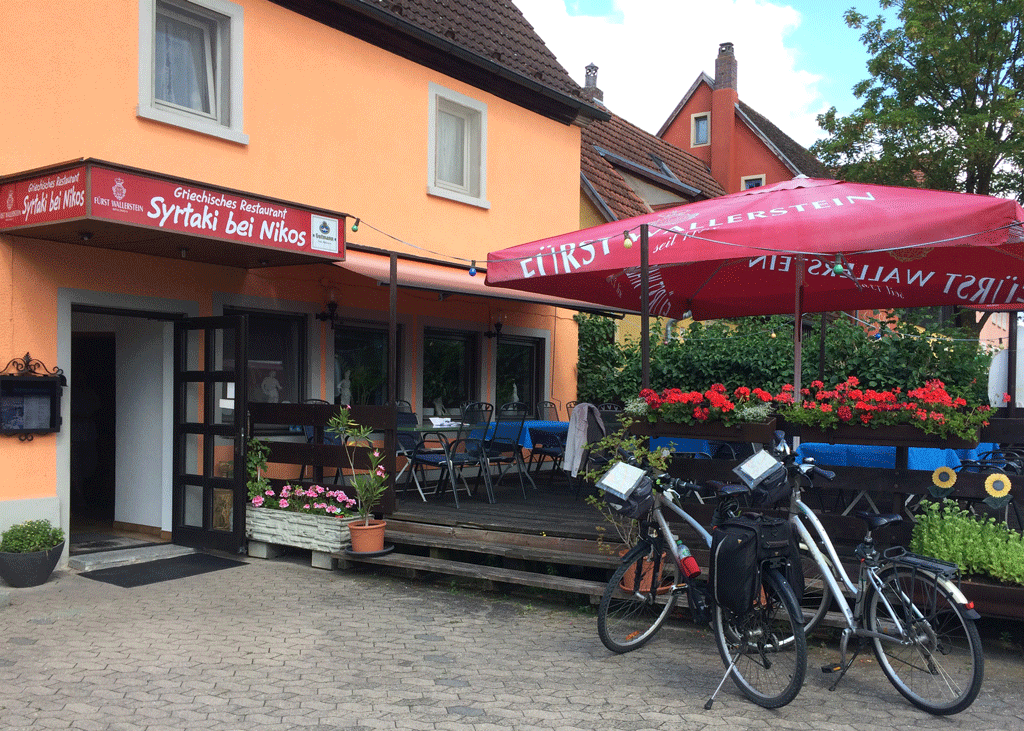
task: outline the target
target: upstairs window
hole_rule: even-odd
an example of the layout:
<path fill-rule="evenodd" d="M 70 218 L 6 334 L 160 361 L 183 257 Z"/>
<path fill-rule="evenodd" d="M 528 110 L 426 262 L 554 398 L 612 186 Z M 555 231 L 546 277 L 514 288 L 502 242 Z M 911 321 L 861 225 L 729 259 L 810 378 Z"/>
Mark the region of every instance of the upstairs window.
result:
<path fill-rule="evenodd" d="M 226 0 L 140 0 L 139 116 L 244 143 L 248 141 L 242 130 L 242 8 Z"/>
<path fill-rule="evenodd" d="M 710 144 L 710 113 L 696 115 L 691 116 L 691 146 L 701 146 Z"/>
<path fill-rule="evenodd" d="M 487 110 L 486 105 L 456 92 L 431 83 L 430 88 L 428 163 L 428 193 L 489 209 L 489 204 L 486 198 L 486 160 Z"/>
<path fill-rule="evenodd" d="M 765 175 L 756 175 L 754 176 L 746 176 L 741 178 L 741 189 L 746 190 L 763 186 L 765 182 Z"/>

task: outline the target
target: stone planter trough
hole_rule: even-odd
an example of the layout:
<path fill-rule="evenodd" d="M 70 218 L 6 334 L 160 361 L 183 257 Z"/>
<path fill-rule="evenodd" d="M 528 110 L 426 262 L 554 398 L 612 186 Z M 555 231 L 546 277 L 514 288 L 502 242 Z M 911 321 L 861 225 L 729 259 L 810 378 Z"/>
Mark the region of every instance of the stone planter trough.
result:
<path fill-rule="evenodd" d="M 333 569 L 337 561 L 330 556 L 339 553 L 349 542 L 348 518 L 306 514 L 281 510 L 254 507 L 250 505 L 246 509 L 246 536 L 248 540 L 248 555 L 252 557 L 273 558 L 280 554 L 280 546 L 286 546 L 310 550 L 312 554 L 311 565 L 318 568 Z"/>

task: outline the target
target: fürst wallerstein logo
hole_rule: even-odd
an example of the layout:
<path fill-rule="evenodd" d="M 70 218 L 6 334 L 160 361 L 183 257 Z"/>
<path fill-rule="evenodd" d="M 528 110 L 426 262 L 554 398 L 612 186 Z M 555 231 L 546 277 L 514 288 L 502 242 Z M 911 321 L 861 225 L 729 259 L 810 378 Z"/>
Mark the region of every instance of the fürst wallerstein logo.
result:
<path fill-rule="evenodd" d="M 123 200 L 127 192 L 122 178 L 115 178 L 115 184 L 112 188 L 113 195 L 118 201 Z"/>
<path fill-rule="evenodd" d="M 325 221 L 321 221 L 319 228 L 320 233 L 328 236 L 331 232 L 331 228 L 329 224 Z"/>
<path fill-rule="evenodd" d="M 6 203 L 7 208 L 9 211 L 13 209 L 14 201 L 13 190 L 9 191 Z"/>

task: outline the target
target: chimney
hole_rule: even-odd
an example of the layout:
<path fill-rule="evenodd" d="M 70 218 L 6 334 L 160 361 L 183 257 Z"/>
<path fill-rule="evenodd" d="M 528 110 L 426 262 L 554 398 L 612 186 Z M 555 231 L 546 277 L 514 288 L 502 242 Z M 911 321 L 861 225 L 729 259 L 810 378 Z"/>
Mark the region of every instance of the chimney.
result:
<path fill-rule="evenodd" d="M 719 44 L 719 53 L 715 63 L 716 78 L 712 93 L 710 166 L 712 175 L 727 193 L 737 192 L 739 188 L 739 178 L 737 172 L 738 161 L 734 158 L 738 153 L 735 138 L 736 114 L 735 107 L 738 102 L 737 79 L 737 63 L 732 42 Z"/>
<path fill-rule="evenodd" d="M 585 86 L 581 93 L 583 98 L 597 103 L 603 105 L 603 91 L 597 87 L 597 77 L 598 67 L 592 63 L 585 67 L 586 74 L 585 79 Z"/>
<path fill-rule="evenodd" d="M 734 48 L 733 43 L 729 42 L 719 44 L 719 52 L 715 62 L 715 89 L 730 89 L 738 91 L 737 80 L 737 62 L 734 53 Z"/>

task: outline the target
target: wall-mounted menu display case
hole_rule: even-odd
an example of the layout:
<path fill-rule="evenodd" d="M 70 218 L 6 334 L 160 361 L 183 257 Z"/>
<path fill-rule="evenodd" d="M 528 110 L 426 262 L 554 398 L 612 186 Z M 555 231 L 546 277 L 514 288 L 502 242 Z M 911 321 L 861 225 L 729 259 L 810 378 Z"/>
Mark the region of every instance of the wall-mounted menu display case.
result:
<path fill-rule="evenodd" d="M 33 435 L 58 432 L 61 425 L 61 398 L 66 379 L 60 369 L 49 370 L 39 361 L 26 354 L 25 358 L 12 360 L 0 375 L 0 434 L 7 436 L 17 436 L 23 440 L 31 440 Z"/>

